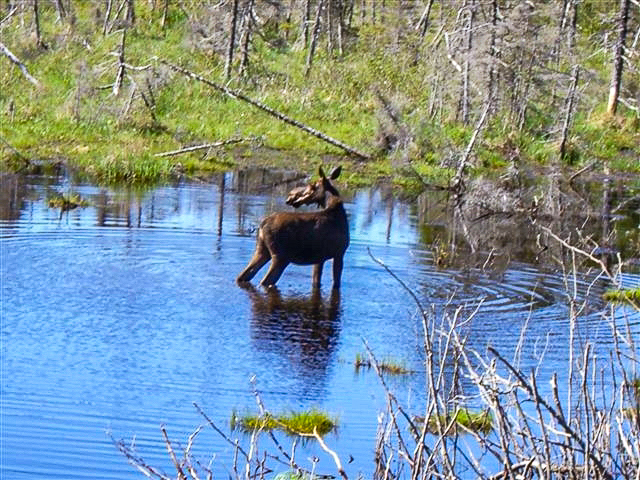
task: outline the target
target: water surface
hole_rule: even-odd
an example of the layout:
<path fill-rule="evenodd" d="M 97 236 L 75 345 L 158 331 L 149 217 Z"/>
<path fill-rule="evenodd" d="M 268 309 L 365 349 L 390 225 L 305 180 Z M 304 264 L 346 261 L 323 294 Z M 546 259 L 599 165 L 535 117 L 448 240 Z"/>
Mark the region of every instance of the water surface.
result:
<path fill-rule="evenodd" d="M 350 476 L 371 474 L 377 414 L 385 406 L 385 396 L 373 371 L 356 372 L 352 364 L 366 341 L 379 358 L 394 358 L 417 373 L 391 382 L 401 400 L 420 414 L 424 399 L 424 361 L 421 319 L 410 296 L 369 254 L 381 260 L 411 287 L 426 305 L 472 308 L 482 303 L 481 311 L 467 328 L 469 346 L 483 352 L 489 343 L 508 356 L 514 351 L 524 324 L 529 331 L 520 361 L 523 370 L 538 365 L 541 352 L 546 352 L 541 377 L 567 371 L 569 330 L 564 278 L 558 272 L 515 261 L 502 270 L 436 268 L 431 248 L 423 243 L 416 208 L 394 200 L 384 189 L 359 191 L 346 194 L 352 242 L 346 255 L 341 294 L 331 295 L 331 268 L 324 268 L 322 292 L 311 293 L 311 267 L 289 266 L 279 283 L 277 294 L 258 288 L 240 288 L 233 281 L 253 253 L 256 227 L 268 212 L 288 209 L 283 198 L 297 177 L 282 172 L 226 173 L 211 184 L 184 183 L 137 192 L 72 183 L 69 178 L 3 178 L 0 217 L 2 294 L 0 434 L 1 447 L 0 476 L 15 479 L 56 479 L 135 478 L 137 474 L 116 449 L 110 437 L 134 441 L 140 454 L 150 463 L 172 470 L 159 429 L 163 423 L 174 441 L 186 444 L 188 435 L 204 421 L 191 404 L 195 402 L 226 432 L 232 411 L 258 411 L 249 380 L 254 376 L 266 407 L 276 412 L 318 407 L 339 418 L 340 430 L 326 439 L 345 459 L 352 454 L 354 461 L 345 465 Z M 575 281 L 580 298 L 593 298 L 575 333 L 607 351 L 611 337 L 600 296 L 608 283 L 588 277 Z M 214 471 L 223 476 L 229 470 L 232 448 L 210 429 L 200 434 L 194 451 L 206 461 L 215 454 Z M 46 201 L 58 193 L 77 193 L 90 202 L 90 206 L 61 212 Z M 640 317 L 622 308 L 620 321 L 628 321 L 636 341 L 640 341 Z M 321 469 L 334 474 L 333 464 L 311 444 L 306 453 L 321 456 Z M 637 274 L 624 277 L 628 285 L 640 284 Z"/>

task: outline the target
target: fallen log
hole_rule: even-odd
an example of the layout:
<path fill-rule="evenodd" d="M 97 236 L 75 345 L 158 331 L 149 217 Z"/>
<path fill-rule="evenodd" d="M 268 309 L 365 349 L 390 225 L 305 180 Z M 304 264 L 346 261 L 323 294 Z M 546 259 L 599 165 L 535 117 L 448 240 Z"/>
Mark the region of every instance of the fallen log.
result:
<path fill-rule="evenodd" d="M 160 59 L 160 62 L 175 71 L 183 74 L 193 79 L 201 82 L 229 96 L 243 101 L 290 125 L 294 126 L 330 144 L 337 147 L 362 160 L 368 160 L 372 157 L 365 153 L 359 151 L 352 147 L 317 130 L 287 116 L 262 103 L 248 97 L 243 94 L 211 81 L 193 72 Z"/>
<path fill-rule="evenodd" d="M 0 51 L 11 61 L 19 67 L 26 79 L 38 87 L 39 83 L 38 80 L 31 76 L 27 68 L 4 44 L 0 42 Z"/>

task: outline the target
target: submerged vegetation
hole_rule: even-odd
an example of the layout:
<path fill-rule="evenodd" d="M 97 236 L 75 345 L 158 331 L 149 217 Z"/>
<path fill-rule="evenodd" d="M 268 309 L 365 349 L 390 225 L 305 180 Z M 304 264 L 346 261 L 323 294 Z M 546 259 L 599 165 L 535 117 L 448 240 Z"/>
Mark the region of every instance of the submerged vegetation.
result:
<path fill-rule="evenodd" d="M 638 56 L 636 3 L 589 1 L 577 2 L 425 2 L 402 2 L 297 0 L 282 2 L 233 1 L 221 2 L 119 2 L 65 0 L 57 2 L 23 0 L 3 3 L 0 111 L 0 162 L 4 168 L 27 171 L 41 168 L 42 163 L 61 163 L 100 182 L 149 182 L 187 175 L 203 176 L 238 165 L 261 163 L 305 169 L 319 157 L 345 154 L 345 149 L 262 111 L 246 101 L 172 69 L 171 63 L 260 103 L 365 155 L 368 161 L 354 161 L 350 184 L 370 183 L 379 177 L 394 177 L 404 188 L 419 189 L 431 184 L 447 185 L 459 170 L 506 172 L 511 165 L 556 163 L 576 170 L 595 161 L 617 170 L 639 172 Z M 622 6 L 633 11 L 624 17 L 630 38 L 620 40 Z M 618 85 L 612 106 L 610 85 Z"/>
<path fill-rule="evenodd" d="M 406 375 L 414 372 L 401 363 L 391 359 L 382 359 L 375 364 L 375 366 L 379 372 L 394 375 Z M 358 372 L 363 368 L 369 369 L 374 367 L 374 363 L 365 354 L 358 353 L 355 358 L 354 365 L 356 372 Z"/>

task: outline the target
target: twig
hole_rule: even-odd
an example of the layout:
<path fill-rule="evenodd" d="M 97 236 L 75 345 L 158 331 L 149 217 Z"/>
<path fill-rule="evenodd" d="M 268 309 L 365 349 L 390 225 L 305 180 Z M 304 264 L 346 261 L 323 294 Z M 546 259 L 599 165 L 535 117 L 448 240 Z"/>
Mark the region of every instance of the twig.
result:
<path fill-rule="evenodd" d="M 598 469 L 600 475 L 609 480 L 613 480 L 612 476 L 606 469 L 599 458 L 592 452 L 587 450 L 584 440 L 582 439 L 555 409 L 544 400 L 529 384 L 524 376 L 517 370 L 505 359 L 498 352 L 495 348 L 489 346 L 488 350 L 502 362 L 517 378 L 522 388 L 526 390 L 533 399 L 547 410 L 563 429 L 565 433 L 572 437 L 580 446 L 585 453 L 594 463 Z"/>
<path fill-rule="evenodd" d="M 234 442 L 217 427 L 214 423 L 206 414 L 198 404 L 194 402 L 193 404 L 196 409 L 205 419 L 212 428 L 225 440 L 231 445 L 236 448 L 239 452 L 243 454 L 245 458 L 249 461 L 249 457 L 247 453 L 235 442 Z"/>
<path fill-rule="evenodd" d="M 170 457 L 175 467 L 178 474 L 178 480 L 186 480 L 186 476 L 183 471 L 180 464 L 178 461 L 173 449 L 164 425 L 160 427 Z"/>
<path fill-rule="evenodd" d="M 548 234 L 554 239 L 560 243 L 566 248 L 573 252 L 581 255 L 589 259 L 599 265 L 604 273 L 609 277 L 609 279 L 615 283 L 615 277 L 610 272 L 606 265 L 601 260 L 589 253 L 574 246 L 563 240 L 551 231 L 548 227 L 540 226 L 540 228 Z"/>
<path fill-rule="evenodd" d="M 343 468 L 339 457 L 336 452 L 335 452 L 328 447 L 322 438 L 317 431 L 317 427 L 314 426 L 313 436 L 315 437 L 322 449 L 330 455 L 331 455 L 336 465 L 341 476 L 344 480 L 348 480 L 346 473 Z"/>

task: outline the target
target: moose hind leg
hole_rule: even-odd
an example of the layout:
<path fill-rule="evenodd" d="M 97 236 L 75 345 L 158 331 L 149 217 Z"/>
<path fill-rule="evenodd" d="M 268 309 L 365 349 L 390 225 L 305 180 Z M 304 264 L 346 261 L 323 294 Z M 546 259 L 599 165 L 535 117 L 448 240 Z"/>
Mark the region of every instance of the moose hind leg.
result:
<path fill-rule="evenodd" d="M 343 257 L 334 257 L 333 260 L 333 289 L 338 289 L 340 288 L 342 269 L 343 271 Z"/>
<path fill-rule="evenodd" d="M 321 284 L 321 280 L 323 268 L 323 263 L 325 262 L 321 262 L 313 265 L 312 278 L 312 287 L 315 289 L 319 288 Z"/>
<path fill-rule="evenodd" d="M 237 278 L 237 282 L 249 282 L 256 274 L 270 259 L 271 255 L 262 242 L 259 242 L 256 247 L 256 251 L 245 269 L 241 272 Z"/>
<path fill-rule="evenodd" d="M 272 260 L 271 264 L 267 273 L 260 283 L 264 286 L 271 286 L 275 285 L 284 271 L 287 266 L 288 266 L 289 262 L 282 259 L 276 256 L 272 256 L 271 260 Z"/>

